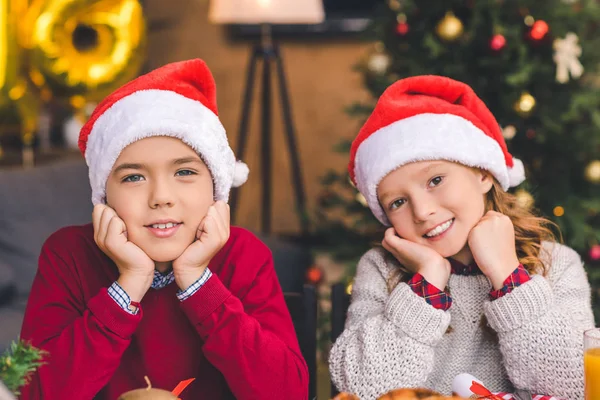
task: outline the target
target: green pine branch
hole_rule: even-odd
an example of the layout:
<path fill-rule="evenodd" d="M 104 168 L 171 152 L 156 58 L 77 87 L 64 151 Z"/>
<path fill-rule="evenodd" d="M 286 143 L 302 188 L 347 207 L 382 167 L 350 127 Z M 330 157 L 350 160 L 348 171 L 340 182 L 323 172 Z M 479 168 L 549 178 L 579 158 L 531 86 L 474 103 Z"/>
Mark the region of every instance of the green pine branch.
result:
<path fill-rule="evenodd" d="M 27 384 L 31 373 L 35 371 L 39 366 L 43 365 L 42 359 L 47 352 L 36 348 L 30 344 L 22 341 L 15 342 L 13 341 L 11 345 L 0 358 L 0 379 L 11 392 L 18 396 L 22 387 Z"/>

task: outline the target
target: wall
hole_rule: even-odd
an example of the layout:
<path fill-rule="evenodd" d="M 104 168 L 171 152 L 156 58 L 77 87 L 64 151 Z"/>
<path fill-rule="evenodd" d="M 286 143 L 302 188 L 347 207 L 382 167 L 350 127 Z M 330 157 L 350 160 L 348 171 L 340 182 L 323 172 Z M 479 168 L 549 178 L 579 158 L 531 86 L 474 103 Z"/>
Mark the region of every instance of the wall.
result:
<path fill-rule="evenodd" d="M 298 41 L 282 43 L 282 48 L 306 191 L 309 207 L 313 208 L 320 190 L 319 177 L 330 168 L 342 169 L 346 167 L 347 157 L 333 152 L 332 147 L 344 137 L 351 137 L 357 133 L 359 122 L 346 116 L 342 108 L 355 101 L 369 98 L 362 86 L 360 75 L 352 71 L 352 67 L 368 50 L 369 44 L 354 41 L 324 40 Z M 208 0 L 151 0 L 144 2 L 150 26 L 163 26 L 149 33 L 149 67 L 154 68 L 169 62 L 197 57 L 204 59 L 211 69 L 217 81 L 219 113 L 235 150 L 250 43 L 230 43 L 222 28 L 207 22 Z M 287 150 L 278 104 L 275 104 L 273 123 L 274 150 L 273 165 L 274 177 L 272 226 L 275 232 L 292 232 L 298 230 Z M 252 170 L 249 180 L 241 189 L 237 224 L 252 229 L 258 229 L 260 225 L 260 178 L 259 145 L 260 128 L 259 121 L 259 98 L 255 96 L 250 134 L 245 160 Z M 164 26 L 163 21 L 176 21 L 177 25 Z"/>

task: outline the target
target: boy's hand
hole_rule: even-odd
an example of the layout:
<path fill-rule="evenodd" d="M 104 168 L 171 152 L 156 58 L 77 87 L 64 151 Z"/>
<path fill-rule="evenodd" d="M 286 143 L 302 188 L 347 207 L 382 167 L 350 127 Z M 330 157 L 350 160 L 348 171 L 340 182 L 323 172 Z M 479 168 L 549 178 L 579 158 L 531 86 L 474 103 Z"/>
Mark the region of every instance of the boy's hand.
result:
<path fill-rule="evenodd" d="M 386 230 L 382 245 L 387 250 L 405 267 L 414 273 L 419 273 L 430 283 L 442 291 L 446 287 L 451 273 L 451 267 L 449 261 L 447 260 L 434 250 L 424 245 L 419 244 L 400 238 L 392 227 Z"/>
<path fill-rule="evenodd" d="M 180 289 L 185 290 L 195 282 L 202 274 L 215 254 L 224 246 L 229 238 L 230 232 L 230 209 L 228 204 L 222 201 L 217 201 L 214 205 L 210 206 L 206 215 L 198 227 L 196 234 L 196 239 L 173 263 L 173 269 L 176 282 Z"/>
<path fill-rule="evenodd" d="M 154 261 L 150 259 L 146 253 L 133 243 L 128 241 L 126 227 L 125 223 L 119 218 L 113 209 L 105 205 L 95 205 L 92 216 L 94 231 L 94 239 L 99 248 L 115 262 L 120 273 L 118 283 L 132 299 L 130 300 L 139 302 L 150 287 L 153 279 L 155 265 Z"/>
<path fill-rule="evenodd" d="M 516 253 L 514 227 L 510 218 L 503 214 L 493 211 L 488 211 L 471 231 L 468 238 L 468 244 L 474 259 L 480 269 L 488 278 L 492 284 L 495 290 L 502 288 L 504 282 L 518 266 L 520 263 Z"/>

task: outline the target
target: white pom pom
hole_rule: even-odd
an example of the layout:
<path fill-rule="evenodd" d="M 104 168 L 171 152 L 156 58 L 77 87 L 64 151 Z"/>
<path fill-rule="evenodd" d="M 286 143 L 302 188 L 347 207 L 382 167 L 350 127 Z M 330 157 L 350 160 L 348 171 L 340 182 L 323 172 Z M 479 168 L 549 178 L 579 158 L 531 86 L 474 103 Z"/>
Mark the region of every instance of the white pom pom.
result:
<path fill-rule="evenodd" d="M 508 170 L 509 179 L 509 183 L 510 187 L 516 187 L 525 180 L 525 171 L 524 166 L 521 160 L 513 158 L 513 167 Z"/>
<path fill-rule="evenodd" d="M 69 148 L 74 149 L 78 149 L 78 143 L 80 131 L 84 123 L 77 117 L 77 116 L 73 115 L 64 122 L 63 129 L 63 136 L 66 143 Z"/>
<path fill-rule="evenodd" d="M 242 185 L 247 181 L 249 173 L 249 169 L 247 165 L 241 161 L 237 160 L 235 165 L 233 181 L 232 186 L 234 187 L 238 187 Z"/>

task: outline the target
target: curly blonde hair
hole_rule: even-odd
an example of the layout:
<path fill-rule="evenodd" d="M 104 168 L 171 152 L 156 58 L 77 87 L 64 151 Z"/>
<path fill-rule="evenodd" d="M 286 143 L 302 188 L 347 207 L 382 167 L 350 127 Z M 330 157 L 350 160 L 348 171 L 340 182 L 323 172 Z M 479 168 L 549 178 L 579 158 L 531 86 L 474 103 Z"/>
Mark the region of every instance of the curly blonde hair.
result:
<path fill-rule="evenodd" d="M 528 205 L 520 204 L 516 196 L 503 190 L 497 180 L 493 178 L 493 184 L 485 199 L 485 212 L 492 210 L 503 214 L 509 217 L 513 224 L 515 232 L 515 240 L 517 256 L 520 262 L 530 274 L 547 274 L 547 268 L 542 259 L 541 254 L 543 241 L 557 241 L 553 228 L 558 234 L 558 227 L 551 221 L 534 214 Z M 407 282 L 413 274 L 395 261 L 398 266 L 388 279 L 387 284 L 390 292 L 401 282 Z M 389 252 L 388 257 L 395 259 Z"/>

